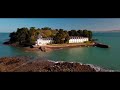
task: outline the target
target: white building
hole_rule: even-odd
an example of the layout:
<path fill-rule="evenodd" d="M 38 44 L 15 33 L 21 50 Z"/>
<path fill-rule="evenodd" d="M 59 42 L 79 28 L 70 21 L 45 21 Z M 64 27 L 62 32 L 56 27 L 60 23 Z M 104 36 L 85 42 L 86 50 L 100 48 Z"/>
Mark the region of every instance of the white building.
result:
<path fill-rule="evenodd" d="M 35 45 L 38 46 L 49 44 L 52 44 L 53 42 L 53 38 L 41 38 L 43 37 L 39 35 Z"/>
<path fill-rule="evenodd" d="M 53 39 L 54 38 L 42 38 L 42 36 L 39 36 L 37 40 L 35 45 L 38 46 L 49 44 L 52 44 L 54 42 Z M 70 43 L 82 43 L 86 41 L 88 41 L 90 40 L 86 37 L 81 37 L 75 36 L 71 36 L 69 42 Z"/>
<path fill-rule="evenodd" d="M 86 41 L 90 41 L 89 40 L 87 37 L 83 37 L 71 36 L 69 42 L 70 43 L 82 43 Z"/>

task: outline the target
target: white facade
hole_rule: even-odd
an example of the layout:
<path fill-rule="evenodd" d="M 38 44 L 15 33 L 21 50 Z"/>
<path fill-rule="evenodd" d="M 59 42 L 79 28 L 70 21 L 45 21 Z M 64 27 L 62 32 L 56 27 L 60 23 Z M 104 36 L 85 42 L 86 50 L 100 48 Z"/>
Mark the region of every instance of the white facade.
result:
<path fill-rule="evenodd" d="M 70 37 L 69 43 L 82 43 L 86 41 L 88 41 L 90 40 L 86 37 Z"/>
<path fill-rule="evenodd" d="M 36 45 L 38 46 L 42 45 L 51 44 L 53 43 L 53 38 L 39 38 L 38 40 L 37 38 Z"/>
<path fill-rule="evenodd" d="M 38 46 L 49 44 L 52 44 L 53 42 L 53 38 L 45 38 L 39 37 L 37 40 L 35 45 Z M 86 41 L 88 41 L 90 40 L 86 37 L 77 37 L 71 36 L 73 37 L 70 37 L 69 43 L 82 43 Z"/>

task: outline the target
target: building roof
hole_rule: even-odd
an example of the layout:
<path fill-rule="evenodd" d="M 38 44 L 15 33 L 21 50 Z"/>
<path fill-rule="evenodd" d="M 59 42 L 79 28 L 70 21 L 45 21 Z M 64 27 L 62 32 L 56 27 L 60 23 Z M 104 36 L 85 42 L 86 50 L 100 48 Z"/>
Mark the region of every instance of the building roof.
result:
<path fill-rule="evenodd" d="M 70 36 L 70 39 L 77 39 L 86 38 L 88 37 L 84 37 L 74 36 Z"/>
<path fill-rule="evenodd" d="M 44 40 L 53 40 L 53 38 L 49 37 L 47 38 L 41 38 Z"/>
<path fill-rule="evenodd" d="M 43 38 L 42 35 L 39 34 L 38 37 L 38 39 L 49 40 L 53 40 L 53 38 L 51 37 Z M 89 37 L 85 37 L 75 36 L 70 36 L 70 39 L 78 39 L 87 38 Z"/>

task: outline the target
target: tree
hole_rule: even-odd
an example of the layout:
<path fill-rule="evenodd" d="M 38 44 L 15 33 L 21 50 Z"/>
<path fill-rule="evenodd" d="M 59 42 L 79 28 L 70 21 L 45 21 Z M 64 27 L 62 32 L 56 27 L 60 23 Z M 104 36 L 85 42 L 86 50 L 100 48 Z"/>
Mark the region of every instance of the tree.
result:
<path fill-rule="evenodd" d="M 30 30 L 35 30 L 35 27 L 30 27 Z"/>
<path fill-rule="evenodd" d="M 69 35 L 67 31 L 64 31 L 64 36 L 65 38 L 64 43 L 69 43 L 69 39 L 70 39 Z"/>
<path fill-rule="evenodd" d="M 87 30 L 83 30 L 83 37 L 88 37 L 88 31 Z"/>
<path fill-rule="evenodd" d="M 51 30 L 51 28 L 47 27 L 45 27 L 40 29 L 44 30 Z"/>
<path fill-rule="evenodd" d="M 24 46 L 28 46 L 34 44 L 35 44 L 35 42 L 37 38 L 36 36 L 40 33 L 33 27 L 32 27 L 29 29 L 25 27 L 22 28 L 17 28 L 17 31 L 16 32 L 12 32 L 10 35 L 10 39 L 11 43 L 19 42 L 18 43 L 20 44 L 18 45 Z"/>
<path fill-rule="evenodd" d="M 89 33 L 88 37 L 91 42 L 92 38 L 92 31 L 88 31 L 88 35 Z"/>
<path fill-rule="evenodd" d="M 77 30 L 78 36 L 83 36 L 83 31 L 82 30 L 78 30 L 78 32 Z"/>
<path fill-rule="evenodd" d="M 12 32 L 12 34 L 11 32 L 9 36 L 10 38 L 10 42 L 13 43 L 17 42 L 18 38 L 17 37 L 16 32 Z"/>
<path fill-rule="evenodd" d="M 44 30 L 42 31 L 43 37 L 45 37 L 46 38 L 51 36 L 52 34 L 51 30 Z"/>
<path fill-rule="evenodd" d="M 55 30 L 51 30 L 51 36 L 49 37 L 53 37 L 59 32 Z"/>
<path fill-rule="evenodd" d="M 67 43 L 69 40 L 69 33 L 68 35 L 67 31 L 63 31 L 63 29 L 59 29 L 58 33 L 57 33 L 53 39 L 55 44 L 60 44 Z"/>
<path fill-rule="evenodd" d="M 90 41 L 92 38 L 92 31 L 84 30 L 83 31 L 83 35 L 84 37 L 88 37 Z"/>
<path fill-rule="evenodd" d="M 69 34 L 69 36 L 78 36 L 79 35 L 77 31 L 76 30 L 72 30 L 68 32 Z"/>
<path fill-rule="evenodd" d="M 58 31 L 60 30 L 56 29 L 54 30 Z"/>
<path fill-rule="evenodd" d="M 22 29 L 18 29 L 17 34 L 19 44 L 24 46 L 25 43 L 26 45 L 26 38 L 27 40 L 26 36 L 30 36 L 28 35 L 29 33 L 28 28 L 20 28 Z"/>

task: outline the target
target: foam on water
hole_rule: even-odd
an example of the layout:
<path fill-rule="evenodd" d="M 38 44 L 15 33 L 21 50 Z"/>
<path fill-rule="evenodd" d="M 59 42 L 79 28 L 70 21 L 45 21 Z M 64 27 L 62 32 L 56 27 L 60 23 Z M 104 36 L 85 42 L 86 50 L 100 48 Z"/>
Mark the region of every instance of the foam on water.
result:
<path fill-rule="evenodd" d="M 105 69 L 96 65 L 90 64 L 85 64 L 83 65 L 88 65 L 92 68 L 96 70 L 96 72 L 114 72 L 116 71 L 112 70 Z"/>
<path fill-rule="evenodd" d="M 81 65 L 88 65 L 92 68 L 95 69 L 96 72 L 120 72 L 117 70 L 113 70 L 105 69 L 102 67 L 100 67 L 96 65 L 91 64 L 87 64 L 79 63 Z M 47 60 L 47 61 L 55 63 L 63 63 L 65 61 L 57 61 Z M 74 62 L 67 62 L 70 63 L 76 63 Z"/>

